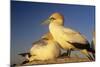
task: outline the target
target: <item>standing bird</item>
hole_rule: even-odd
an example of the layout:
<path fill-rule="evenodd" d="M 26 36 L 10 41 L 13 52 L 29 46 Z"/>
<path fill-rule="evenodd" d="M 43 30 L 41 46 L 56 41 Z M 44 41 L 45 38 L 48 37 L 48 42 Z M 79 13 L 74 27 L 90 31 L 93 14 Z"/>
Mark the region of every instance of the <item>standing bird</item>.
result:
<path fill-rule="evenodd" d="M 68 55 L 69 54 L 71 53 L 69 51 L 72 50 L 81 50 L 81 52 L 85 54 L 89 59 L 93 60 L 93 59 L 89 53 L 88 51 L 92 52 L 91 51 L 89 43 L 85 37 L 80 33 L 74 30 L 69 28 L 65 28 L 64 25 L 64 16 L 61 14 L 57 12 L 55 13 L 54 13 L 43 23 L 46 24 L 44 23 L 49 23 L 49 30 L 55 40 L 56 41 L 57 41 L 62 48 L 66 50 L 68 50 Z"/>
<path fill-rule="evenodd" d="M 95 32 L 93 32 L 93 36 L 92 45 L 91 45 L 93 50 L 95 50 L 95 43 L 96 45 L 95 36 Z"/>
<path fill-rule="evenodd" d="M 92 51 L 93 49 L 95 53 L 95 46 L 96 44 L 95 35 L 95 30 L 93 33 L 93 39 L 91 43 L 91 44 Z M 94 52 L 93 56 L 95 59 L 95 54 Z"/>
<path fill-rule="evenodd" d="M 30 61 L 34 61 L 34 60 L 51 60 L 56 58 L 59 57 L 61 52 L 60 50 L 60 48 L 57 42 L 54 41 L 53 37 L 52 36 L 50 33 L 45 34 L 44 36 L 41 37 L 41 39 L 33 43 L 33 45 L 32 48 L 30 49 L 29 54 L 27 52 L 26 55 L 23 55 L 26 56 L 27 59 L 30 62 Z M 25 53 L 24 53 L 25 54 Z M 20 54 L 21 55 L 21 54 Z M 30 56 L 29 56 L 30 55 Z"/>

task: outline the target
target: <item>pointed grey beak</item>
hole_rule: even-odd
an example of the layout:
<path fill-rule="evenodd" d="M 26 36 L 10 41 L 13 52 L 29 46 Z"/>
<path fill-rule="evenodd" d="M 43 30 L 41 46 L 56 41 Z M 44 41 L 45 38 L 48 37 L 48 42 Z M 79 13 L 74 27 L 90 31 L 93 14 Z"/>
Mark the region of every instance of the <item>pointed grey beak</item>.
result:
<path fill-rule="evenodd" d="M 42 22 L 43 25 L 48 24 L 50 23 L 50 19 L 49 18 L 45 20 Z"/>

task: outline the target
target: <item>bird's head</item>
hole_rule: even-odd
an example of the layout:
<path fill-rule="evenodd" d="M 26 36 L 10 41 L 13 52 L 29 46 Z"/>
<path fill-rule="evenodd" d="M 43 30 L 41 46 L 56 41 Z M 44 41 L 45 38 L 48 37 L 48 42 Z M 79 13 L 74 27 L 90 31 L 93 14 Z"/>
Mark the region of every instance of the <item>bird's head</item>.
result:
<path fill-rule="evenodd" d="M 64 20 L 64 16 L 61 14 L 57 12 L 56 12 L 52 14 L 51 14 L 48 19 L 44 22 L 44 24 L 53 23 L 60 25 L 63 25 L 64 23 L 63 24 Z"/>
<path fill-rule="evenodd" d="M 48 40 L 53 40 L 53 38 L 50 32 L 49 32 L 45 34 L 40 38 Z"/>

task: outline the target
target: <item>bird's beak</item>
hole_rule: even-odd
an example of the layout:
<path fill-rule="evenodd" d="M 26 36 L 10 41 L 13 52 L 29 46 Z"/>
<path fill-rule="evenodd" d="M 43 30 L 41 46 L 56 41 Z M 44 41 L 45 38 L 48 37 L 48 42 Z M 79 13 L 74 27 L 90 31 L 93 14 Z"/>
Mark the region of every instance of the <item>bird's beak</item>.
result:
<path fill-rule="evenodd" d="M 50 23 L 50 19 L 49 18 L 45 20 L 42 22 L 43 25 L 48 24 Z"/>

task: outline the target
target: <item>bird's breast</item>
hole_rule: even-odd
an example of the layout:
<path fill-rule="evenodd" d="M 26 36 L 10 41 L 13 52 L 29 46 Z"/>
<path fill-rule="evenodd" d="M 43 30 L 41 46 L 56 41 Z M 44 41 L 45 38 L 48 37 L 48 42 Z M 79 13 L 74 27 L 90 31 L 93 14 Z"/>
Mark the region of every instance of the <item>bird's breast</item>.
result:
<path fill-rule="evenodd" d="M 51 23 L 49 26 L 49 30 L 53 37 L 56 41 L 63 39 L 62 36 L 63 35 L 62 26 L 61 26 Z"/>
<path fill-rule="evenodd" d="M 66 36 L 66 39 L 64 39 L 65 37 L 65 33 L 63 31 L 62 26 L 58 26 L 53 24 L 50 24 L 49 28 L 50 32 L 54 38 L 56 42 L 57 41 L 58 42 L 60 46 L 64 49 L 70 49 L 74 48 L 74 46 L 66 42 L 68 41 L 65 40 L 68 40 Z"/>

